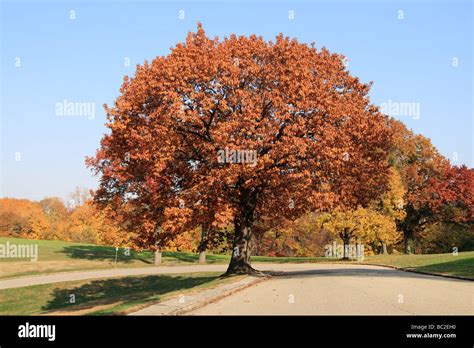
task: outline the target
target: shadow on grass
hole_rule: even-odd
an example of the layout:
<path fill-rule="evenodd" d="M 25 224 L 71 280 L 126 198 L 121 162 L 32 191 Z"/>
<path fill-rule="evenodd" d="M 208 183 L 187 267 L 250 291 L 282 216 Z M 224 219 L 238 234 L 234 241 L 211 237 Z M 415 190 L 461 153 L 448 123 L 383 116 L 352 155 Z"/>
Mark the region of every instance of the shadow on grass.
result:
<path fill-rule="evenodd" d="M 196 253 L 179 252 L 163 251 L 163 257 L 177 261 L 181 262 L 190 263 L 197 263 L 200 256 Z M 215 263 L 220 263 L 229 261 L 230 256 L 226 255 L 220 255 L 206 254 L 206 263 L 210 264 Z"/>
<path fill-rule="evenodd" d="M 468 277 L 470 278 L 474 278 L 474 258 L 466 258 L 452 261 L 423 266 L 417 267 L 412 268 L 418 271 L 434 273 L 443 273 L 451 275 Z"/>
<path fill-rule="evenodd" d="M 78 245 L 76 246 L 67 246 L 58 252 L 66 254 L 69 258 L 77 259 L 115 262 L 116 251 L 114 247 L 87 245 Z M 147 264 L 154 264 L 154 254 L 149 251 L 138 252 L 131 250 L 129 256 L 125 255 L 125 248 L 119 248 L 117 255 L 117 261 L 123 263 L 130 263 L 134 261 L 140 261 Z M 185 263 L 197 263 L 199 257 L 197 253 L 163 251 L 162 255 L 165 261 L 173 261 Z M 227 262 L 230 256 L 222 255 L 216 255 L 208 254 L 206 257 L 206 263 L 212 263 Z"/>
<path fill-rule="evenodd" d="M 198 261 L 198 255 L 196 254 L 181 252 L 180 252 L 163 251 L 162 256 L 165 258 L 172 259 L 176 261 L 184 262 L 189 263 L 193 263 Z"/>
<path fill-rule="evenodd" d="M 159 276 L 133 277 L 129 277 L 117 279 L 97 280 L 75 288 L 55 289 L 53 293 L 53 297 L 47 304 L 42 307 L 42 310 L 49 311 L 57 310 L 68 311 L 81 310 L 91 308 L 100 305 L 112 304 L 121 301 L 129 302 L 139 300 L 145 302 L 159 299 L 159 296 L 168 293 L 179 290 L 183 290 L 207 283 L 219 277 L 215 276 L 195 277 L 170 276 L 161 275 Z M 70 304 L 71 295 L 74 295 L 75 303 Z"/>
<path fill-rule="evenodd" d="M 69 258 L 78 259 L 102 261 L 108 261 L 115 262 L 116 252 L 115 248 L 103 246 L 90 246 L 81 245 L 77 246 L 67 246 L 58 252 L 65 253 Z M 130 263 L 134 261 L 140 261 L 149 264 L 153 263 L 151 252 L 142 252 L 140 253 L 130 250 L 130 255 L 125 255 L 125 248 L 119 248 L 117 255 L 117 261 L 123 263 Z"/>
<path fill-rule="evenodd" d="M 338 259 L 331 259 L 323 257 L 278 257 L 260 256 L 252 257 L 252 262 L 261 263 L 309 263 L 328 262 L 332 262 L 340 260 Z M 348 260 L 343 260 L 346 261 Z"/>

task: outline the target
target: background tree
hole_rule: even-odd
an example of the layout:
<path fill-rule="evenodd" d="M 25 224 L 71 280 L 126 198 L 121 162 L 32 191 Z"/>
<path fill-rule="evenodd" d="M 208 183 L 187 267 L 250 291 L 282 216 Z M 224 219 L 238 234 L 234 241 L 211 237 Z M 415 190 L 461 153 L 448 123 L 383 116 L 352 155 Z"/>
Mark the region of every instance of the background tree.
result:
<path fill-rule="evenodd" d="M 348 250 L 352 240 L 357 240 L 359 241 L 364 232 L 363 227 L 359 218 L 358 210 L 345 210 L 337 209 L 322 217 L 323 221 L 323 227 L 331 233 L 334 238 L 340 238 L 343 244 L 343 251 L 344 249 L 343 258 L 345 259 L 349 259 Z"/>
<path fill-rule="evenodd" d="M 474 222 L 474 169 L 469 169 L 465 166 L 452 166 L 446 163 L 436 176 L 432 176 L 426 181 L 425 185 L 418 187 L 410 192 L 409 199 L 415 209 L 428 211 L 430 215 L 430 221 L 438 221 L 473 224 Z"/>
<path fill-rule="evenodd" d="M 41 206 L 38 202 L 34 202 L 24 199 L 2 198 L 4 199 L 0 199 L 0 231 L 2 235 L 17 237 L 21 238 L 38 239 L 44 238 L 48 227 L 48 222 L 44 214 Z"/>
<path fill-rule="evenodd" d="M 338 209 L 328 214 L 321 216 L 323 223 L 323 227 L 329 231 L 335 238 L 340 238 L 344 246 L 344 258 L 348 258 L 347 252 L 348 248 L 347 246 L 353 242 L 365 244 L 364 250 L 369 253 L 378 252 L 387 253 L 386 247 L 395 245 L 400 240 L 400 235 L 397 230 L 395 222 L 392 218 L 374 210 L 360 207 L 352 210 L 342 210 Z"/>
<path fill-rule="evenodd" d="M 156 243 L 164 243 L 183 231 L 199 226 L 205 219 L 200 212 L 203 204 L 215 213 L 214 219 L 225 225 L 232 221 L 234 225 L 233 252 L 227 273 L 253 273 L 250 263 L 253 226 L 256 215 L 277 216 L 294 219 L 309 211 L 328 209 L 332 207 L 365 205 L 386 190 L 388 169 L 386 158 L 390 143 L 390 130 L 387 126 L 387 120 L 369 101 L 368 94 L 370 86 L 362 83 L 345 69 L 341 55 L 331 54 L 325 49 L 320 50 L 279 35 L 273 43 L 254 35 L 247 37 L 233 35 L 223 40 L 208 38 L 199 24 L 197 33 L 189 33 L 185 43 L 178 43 L 170 54 L 138 67 L 134 78 L 125 77 L 120 95 L 112 108 L 106 107 L 110 132 L 104 136 L 96 156 L 87 162 L 102 177 L 94 200 L 101 205 L 112 206 L 114 211 L 123 213 L 139 233 L 138 242 L 150 246 Z M 250 162 L 236 161 L 236 156 L 219 161 L 219 153 L 225 149 L 233 151 L 246 151 L 256 158 Z M 293 208 L 289 208 L 289 200 L 294 202 Z"/>
<path fill-rule="evenodd" d="M 57 197 L 50 197 L 42 199 L 39 203 L 43 210 L 43 213 L 48 223 L 48 227 L 43 233 L 43 238 L 48 239 L 63 239 L 63 235 L 65 227 L 65 223 L 69 217 L 68 211 L 66 207 L 61 199 Z"/>
<path fill-rule="evenodd" d="M 405 209 L 407 197 L 407 190 L 399 170 L 392 166 L 390 169 L 388 190 L 377 200 L 372 203 L 370 208 L 392 218 L 395 222 L 400 223 L 405 219 L 406 215 Z"/>
<path fill-rule="evenodd" d="M 85 204 L 92 199 L 92 195 L 91 190 L 81 187 L 76 187 L 73 192 L 69 194 L 67 205 L 70 210 L 72 210 L 77 207 L 81 206 Z"/>
<path fill-rule="evenodd" d="M 421 233 L 419 244 L 422 249 L 423 253 L 452 253 L 455 251 L 467 251 L 474 250 L 474 228 L 472 225 L 449 222 L 441 222 L 436 222 L 426 227 Z"/>
<path fill-rule="evenodd" d="M 409 251 L 424 228 L 430 221 L 431 212 L 426 206 L 418 205 L 416 196 L 423 191 L 428 184 L 431 178 L 438 176 L 448 162 L 435 148 L 427 138 L 421 135 L 418 135 L 407 129 L 403 123 L 392 118 L 389 123 L 393 136 L 392 147 L 389 154 L 389 162 L 399 173 L 405 188 L 405 197 L 403 200 L 403 206 L 404 214 L 403 219 L 397 221 L 399 229 L 403 231 L 404 237 L 403 239 L 405 250 Z"/>
<path fill-rule="evenodd" d="M 368 247 L 365 248 L 368 253 L 380 253 L 387 254 L 389 248 L 392 249 L 402 238 L 402 237 L 398 230 L 394 219 L 391 217 L 371 209 L 359 209 L 359 220 L 362 226 L 363 232 L 361 239 Z"/>
<path fill-rule="evenodd" d="M 254 226 L 255 248 L 256 255 L 279 256 L 294 256 L 298 257 L 315 256 L 324 256 L 324 248 L 331 240 L 331 236 L 326 230 L 322 228 L 321 213 L 309 212 L 294 221 L 284 220 L 277 224 L 263 223 L 259 219 Z"/>
<path fill-rule="evenodd" d="M 117 247 L 131 246 L 130 241 L 132 235 L 126 231 L 121 229 L 117 219 L 121 218 L 115 215 L 113 211 L 102 210 L 98 210 L 96 206 L 86 201 L 85 203 L 75 208 L 70 214 L 66 222 L 62 240 L 91 243 L 95 244 L 110 245 Z"/>

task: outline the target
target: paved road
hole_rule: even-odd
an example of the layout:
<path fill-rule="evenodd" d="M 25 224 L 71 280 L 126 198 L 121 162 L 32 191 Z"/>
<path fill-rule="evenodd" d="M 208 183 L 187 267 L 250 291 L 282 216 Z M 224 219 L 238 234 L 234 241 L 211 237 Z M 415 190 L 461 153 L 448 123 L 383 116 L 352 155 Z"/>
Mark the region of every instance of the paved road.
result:
<path fill-rule="evenodd" d="M 309 269 L 297 265 L 283 277 L 279 276 L 250 287 L 214 303 L 188 313 L 192 315 L 298 315 L 457 315 L 463 314 L 474 315 L 474 282 L 423 275 L 374 266 L 316 264 Z"/>

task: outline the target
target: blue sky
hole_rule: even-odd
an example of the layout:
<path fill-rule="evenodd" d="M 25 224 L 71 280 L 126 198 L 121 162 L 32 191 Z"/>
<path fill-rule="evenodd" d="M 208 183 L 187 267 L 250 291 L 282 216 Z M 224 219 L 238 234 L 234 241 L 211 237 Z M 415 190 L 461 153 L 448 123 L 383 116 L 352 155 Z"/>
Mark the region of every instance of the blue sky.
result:
<path fill-rule="evenodd" d="M 254 33 L 270 40 L 281 32 L 302 42 L 315 42 L 318 48 L 325 46 L 331 51 L 344 54 L 349 60 L 348 70 L 366 82 L 374 81 L 371 97 L 375 104 L 409 105 L 419 107 L 419 112 L 396 116 L 410 128 L 430 138 L 436 147 L 455 164 L 465 164 L 473 168 L 473 14 L 471 1 L 299 1 L 190 1 L 186 2 L 156 1 L 42 1 L 2 0 L 1 5 L 1 165 L 1 196 L 40 200 L 46 196 L 66 197 L 77 187 L 96 188 L 97 180 L 84 165 L 84 157 L 93 155 L 105 130 L 105 114 L 102 107 L 104 103 L 113 104 L 124 75 L 132 75 L 136 65 L 168 53 L 170 47 L 184 40 L 187 32 L 196 28 L 196 22 L 201 20 L 207 35 L 223 37 L 232 33 L 248 35 Z M 72 116 L 58 114 L 57 109 L 65 101 L 95 106 L 95 113 Z"/>

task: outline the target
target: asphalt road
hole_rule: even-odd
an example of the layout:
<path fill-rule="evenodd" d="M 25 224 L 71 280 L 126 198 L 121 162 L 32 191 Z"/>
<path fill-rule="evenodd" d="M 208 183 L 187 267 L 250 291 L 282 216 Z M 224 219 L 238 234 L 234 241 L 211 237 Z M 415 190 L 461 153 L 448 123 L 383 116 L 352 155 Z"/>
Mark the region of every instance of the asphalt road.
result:
<path fill-rule="evenodd" d="M 191 315 L 389 315 L 474 315 L 474 282 L 470 281 L 423 275 L 374 266 L 317 264 L 308 269 L 307 265 L 293 265 L 292 270 L 287 271 L 285 276 L 279 276 L 245 289 L 230 296 L 189 313 Z"/>

